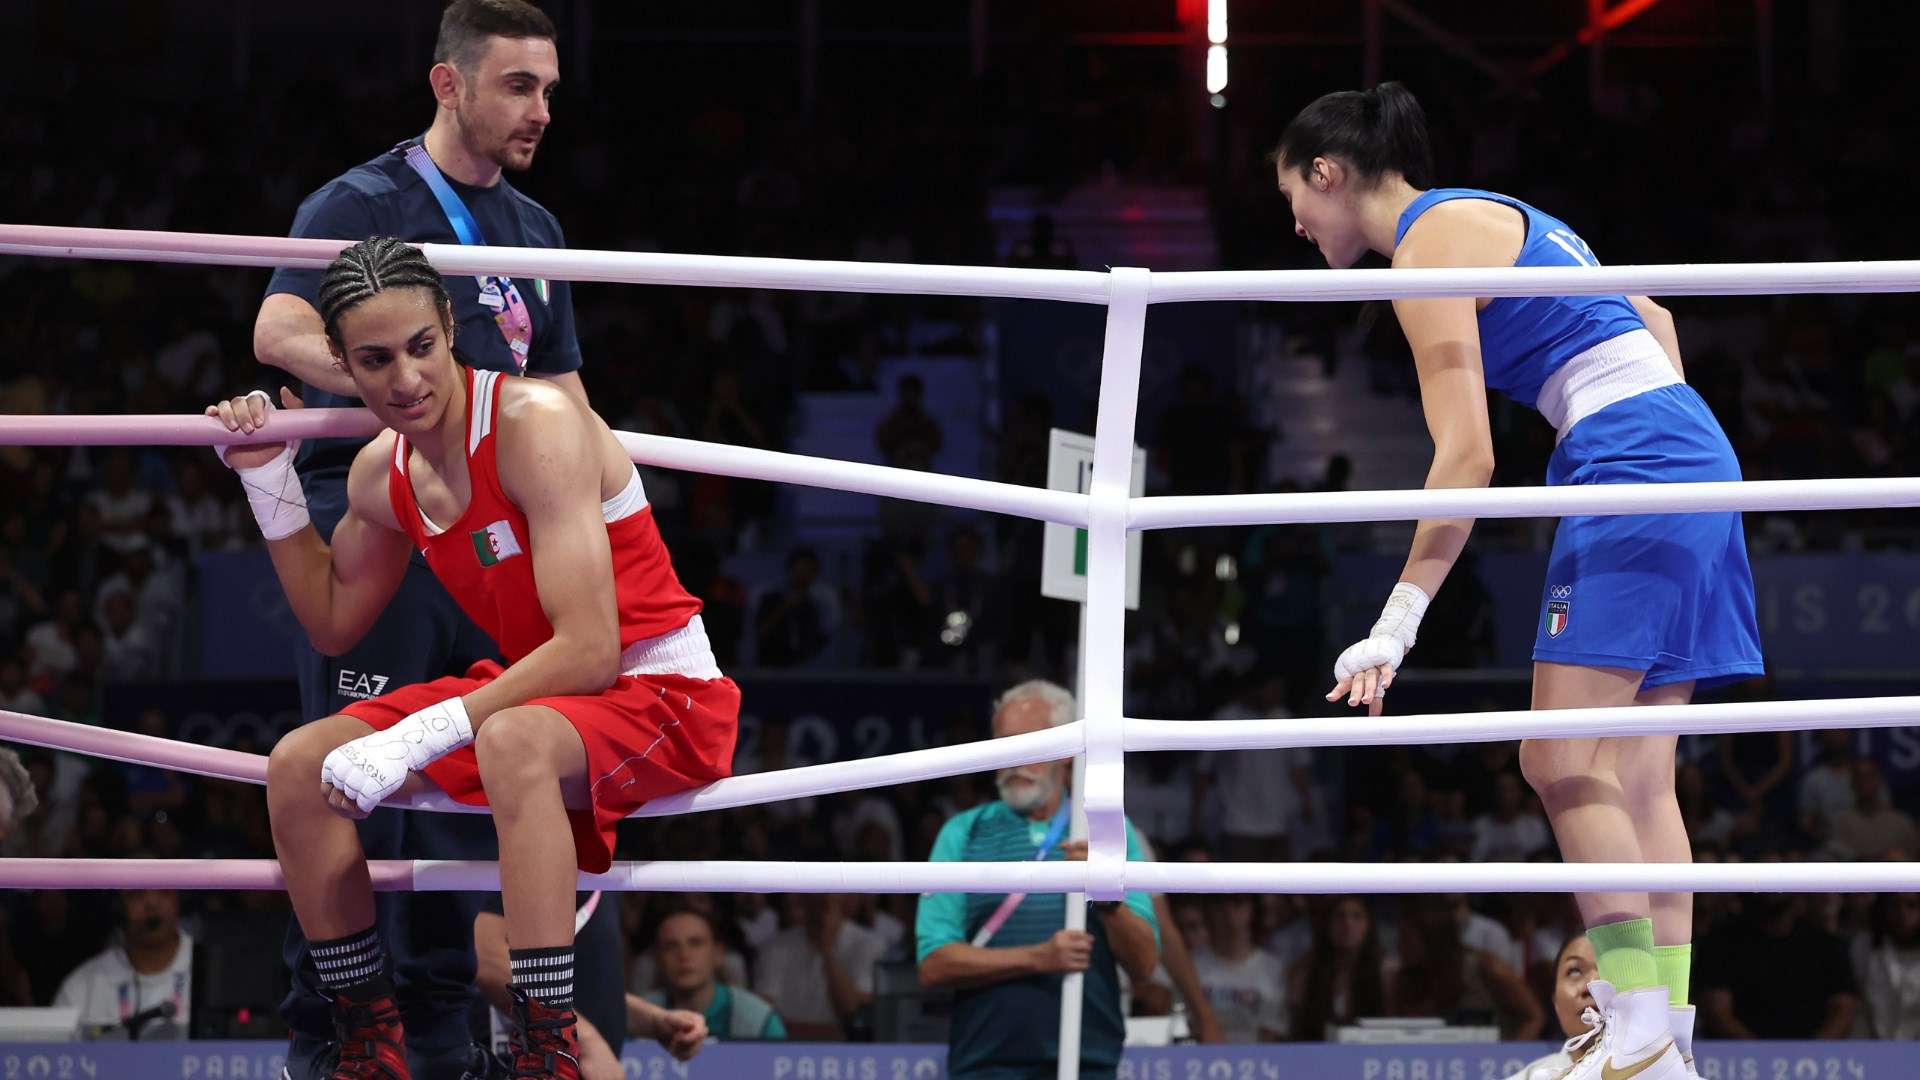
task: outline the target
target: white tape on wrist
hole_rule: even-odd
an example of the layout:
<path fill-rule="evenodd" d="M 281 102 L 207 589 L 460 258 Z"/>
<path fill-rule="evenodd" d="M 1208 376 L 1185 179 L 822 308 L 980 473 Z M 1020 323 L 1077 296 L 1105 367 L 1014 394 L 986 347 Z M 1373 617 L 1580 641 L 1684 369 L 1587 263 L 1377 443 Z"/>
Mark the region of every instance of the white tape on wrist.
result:
<path fill-rule="evenodd" d="M 407 748 L 407 760 L 410 770 L 418 771 L 447 754 L 474 742 L 474 733 L 462 699 L 455 696 L 410 714 L 388 731 L 403 738 Z"/>
<path fill-rule="evenodd" d="M 1396 671 L 1415 642 L 1419 625 L 1431 599 L 1423 590 L 1407 581 L 1396 585 L 1367 638 L 1348 647 L 1335 662 L 1336 680 L 1345 680 L 1370 669 L 1384 666 Z"/>
<path fill-rule="evenodd" d="M 294 468 L 300 440 L 289 440 L 279 455 L 261 465 L 233 470 L 242 482 L 249 506 L 265 539 L 275 541 L 294 535 L 311 523 L 304 492 Z M 268 413 L 275 411 L 269 395 L 257 390 L 248 397 L 257 395 L 265 399 Z M 228 446 L 217 446 L 215 450 L 223 464 L 227 463 Z"/>
<path fill-rule="evenodd" d="M 1430 602 L 1429 596 L 1418 586 L 1408 582 L 1399 582 L 1391 592 L 1380 616 L 1369 633 L 1371 637 L 1390 636 L 1403 641 L 1404 646 L 1410 649 L 1414 643 L 1417 631 Z"/>

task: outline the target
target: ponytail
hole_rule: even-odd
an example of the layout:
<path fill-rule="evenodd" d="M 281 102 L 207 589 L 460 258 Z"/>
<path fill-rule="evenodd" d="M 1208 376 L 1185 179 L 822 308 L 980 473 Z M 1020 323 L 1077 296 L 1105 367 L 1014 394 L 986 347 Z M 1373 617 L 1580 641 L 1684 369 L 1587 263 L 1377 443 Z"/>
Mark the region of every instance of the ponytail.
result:
<path fill-rule="evenodd" d="M 1343 91 L 1326 94 L 1312 102 L 1290 122 L 1271 157 L 1282 166 L 1294 168 L 1305 176 L 1317 156 L 1338 159 L 1368 184 L 1375 184 L 1387 172 L 1397 172 L 1416 189 L 1433 186 L 1433 162 L 1424 112 L 1414 95 L 1398 82 L 1387 82 L 1365 91 Z"/>

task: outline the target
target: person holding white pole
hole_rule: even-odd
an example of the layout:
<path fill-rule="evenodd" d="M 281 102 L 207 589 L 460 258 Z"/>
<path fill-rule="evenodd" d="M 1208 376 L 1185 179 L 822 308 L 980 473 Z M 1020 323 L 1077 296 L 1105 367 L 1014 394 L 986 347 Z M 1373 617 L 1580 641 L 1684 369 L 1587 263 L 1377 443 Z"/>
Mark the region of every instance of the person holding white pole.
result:
<path fill-rule="evenodd" d="M 946 1074 L 954 1080 L 1052 1080 L 1056 1076 L 1063 986 L 1069 973 L 1082 974 L 1084 1019 L 1079 1059 L 1080 1075 L 1093 1080 L 1115 1077 L 1126 1027 L 1120 1011 L 1119 969 L 1138 982 L 1150 978 L 1159 960 L 1159 927 L 1149 894 L 1130 891 L 1123 902 L 1094 905 L 1085 930 L 1067 929 L 1067 898 L 1058 894 L 926 894 L 921 897 L 916 926 L 920 984 L 925 988 L 952 987 L 956 992 Z M 1086 842 L 1067 839 L 1069 762 L 1063 761 L 1000 770 L 995 779 L 1001 798 L 955 816 L 943 826 L 930 856 L 934 861 L 993 861 L 1085 859 Z M 1074 696 L 1058 685 L 1036 679 L 1011 688 L 997 702 L 992 724 L 995 738 L 1047 729 L 1076 719 Z M 1138 833 L 1128 824 L 1128 858 L 1145 859 Z"/>

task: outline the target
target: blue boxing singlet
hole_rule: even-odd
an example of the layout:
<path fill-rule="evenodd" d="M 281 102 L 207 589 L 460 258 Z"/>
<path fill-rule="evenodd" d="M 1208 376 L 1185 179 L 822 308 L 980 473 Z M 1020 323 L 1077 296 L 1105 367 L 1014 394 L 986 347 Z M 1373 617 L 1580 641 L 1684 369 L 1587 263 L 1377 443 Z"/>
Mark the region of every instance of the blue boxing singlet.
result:
<path fill-rule="evenodd" d="M 1532 409 L 1536 404 L 1543 383 L 1571 358 L 1605 342 L 1646 326 L 1624 295 L 1495 298 L 1477 314 L 1485 385 Z M 1421 193 L 1400 216 L 1396 230 L 1396 246 L 1420 215 L 1439 203 L 1459 199 L 1482 199 L 1507 205 L 1523 213 L 1526 223 L 1526 237 L 1514 266 L 1599 266 L 1589 246 L 1563 222 L 1510 197 L 1479 189 L 1435 188 Z"/>

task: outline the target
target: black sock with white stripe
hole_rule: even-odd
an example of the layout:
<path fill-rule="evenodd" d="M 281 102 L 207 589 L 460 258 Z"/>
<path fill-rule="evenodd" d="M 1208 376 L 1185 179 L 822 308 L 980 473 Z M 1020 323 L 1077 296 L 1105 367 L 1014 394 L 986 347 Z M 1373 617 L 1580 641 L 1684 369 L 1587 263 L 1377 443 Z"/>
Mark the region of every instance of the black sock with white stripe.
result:
<path fill-rule="evenodd" d="M 310 941 L 310 952 L 322 983 L 330 990 L 357 1000 L 364 1000 L 390 993 L 391 989 L 386 973 L 386 950 L 375 928 L 371 926 L 361 932 L 336 939 Z"/>
<path fill-rule="evenodd" d="M 511 983 L 529 997 L 550 1008 L 571 1008 L 573 1003 L 574 949 L 570 946 L 527 949 L 510 949 Z"/>

